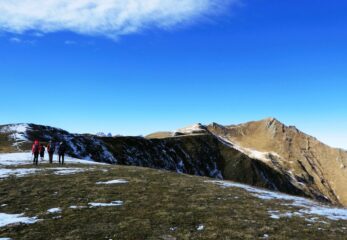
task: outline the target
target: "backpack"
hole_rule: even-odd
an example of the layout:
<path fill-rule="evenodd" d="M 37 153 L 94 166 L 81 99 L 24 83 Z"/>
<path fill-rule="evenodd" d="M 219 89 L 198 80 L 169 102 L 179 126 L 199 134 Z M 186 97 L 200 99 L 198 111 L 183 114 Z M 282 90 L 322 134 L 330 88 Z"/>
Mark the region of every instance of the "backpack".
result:
<path fill-rule="evenodd" d="M 32 152 L 37 153 L 39 152 L 39 144 L 35 144 L 34 147 L 34 151 Z"/>
<path fill-rule="evenodd" d="M 55 147 L 54 143 L 51 143 L 49 146 L 49 152 L 54 152 L 55 151 Z"/>
<path fill-rule="evenodd" d="M 59 154 L 64 154 L 66 150 L 66 146 L 65 143 L 63 143 L 59 145 Z"/>

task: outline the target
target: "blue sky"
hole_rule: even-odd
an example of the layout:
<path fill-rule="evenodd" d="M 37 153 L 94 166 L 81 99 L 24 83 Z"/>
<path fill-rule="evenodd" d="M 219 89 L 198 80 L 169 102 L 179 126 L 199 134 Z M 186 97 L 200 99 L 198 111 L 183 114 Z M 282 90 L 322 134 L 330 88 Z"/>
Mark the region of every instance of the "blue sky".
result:
<path fill-rule="evenodd" d="M 163 6 L 159 1 L 151 0 L 155 10 L 144 11 L 140 7 L 130 11 L 126 10 L 126 21 L 113 23 L 113 18 L 125 13 L 121 7 L 110 16 L 109 25 L 102 22 L 96 26 L 105 16 L 80 19 L 80 12 L 73 17 L 73 10 L 67 23 L 60 19 L 42 20 L 39 12 L 34 20 L 22 15 L 18 8 L 27 9 L 31 2 L 13 9 L 6 5 L 7 18 L 0 18 L 0 82 L 1 86 L 0 105 L 1 109 L 0 124 L 19 122 L 31 122 L 59 127 L 74 132 L 111 132 L 115 134 L 134 135 L 145 134 L 159 130 L 173 130 L 196 122 L 230 124 L 260 119 L 272 116 L 289 125 L 293 125 L 333 146 L 347 148 L 347 93 L 347 69 L 345 65 L 347 61 L 346 1 L 295 0 L 289 1 L 267 0 L 221 1 L 215 0 L 203 0 L 199 1 L 183 0 L 185 8 L 170 8 L 170 4 Z M 0 11 L 5 6 L 6 0 L 0 0 Z M 161 17 L 153 18 L 153 14 L 158 12 Z M 15 22 L 10 16 L 19 16 Z M 41 11 L 49 11 L 50 5 Z"/>

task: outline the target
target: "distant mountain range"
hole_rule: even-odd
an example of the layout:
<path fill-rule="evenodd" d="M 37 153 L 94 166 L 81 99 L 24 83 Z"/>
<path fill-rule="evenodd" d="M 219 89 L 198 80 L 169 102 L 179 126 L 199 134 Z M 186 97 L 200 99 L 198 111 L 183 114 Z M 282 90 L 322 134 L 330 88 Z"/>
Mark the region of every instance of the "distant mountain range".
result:
<path fill-rule="evenodd" d="M 326 202 L 347 206 L 347 188 L 345 183 L 347 179 L 347 152 L 341 149 L 332 148 L 291 126 L 287 126 L 273 118 L 250 122 L 238 125 L 223 126 L 216 123 L 208 125 L 197 124 L 171 132 L 157 132 L 144 137 L 112 137 L 101 134 L 96 135 L 84 134 L 73 134 L 63 130 L 46 126 L 31 124 L 12 124 L 0 126 L 0 152 L 29 151 L 33 140 L 38 139 L 43 142 L 51 140 L 58 142 L 65 141 L 68 146 L 68 154 L 74 157 L 113 164 L 129 165 L 165 169 L 177 172 L 235 181 L 295 195 L 303 196 Z"/>

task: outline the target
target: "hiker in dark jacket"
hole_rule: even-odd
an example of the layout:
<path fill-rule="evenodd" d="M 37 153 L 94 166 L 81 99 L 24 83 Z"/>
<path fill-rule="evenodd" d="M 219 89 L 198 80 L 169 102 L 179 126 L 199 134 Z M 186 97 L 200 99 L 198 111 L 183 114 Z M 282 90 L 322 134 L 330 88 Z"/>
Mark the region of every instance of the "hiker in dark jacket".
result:
<path fill-rule="evenodd" d="M 32 146 L 32 153 L 34 157 L 33 162 L 34 165 L 38 165 L 38 160 L 40 149 L 39 141 L 37 140 L 35 140 L 33 145 Z"/>
<path fill-rule="evenodd" d="M 52 165 L 53 161 L 53 157 L 55 150 L 55 144 L 51 141 L 50 140 L 48 146 L 47 144 L 47 149 L 49 156 L 49 163 L 51 163 Z"/>
<path fill-rule="evenodd" d="M 42 144 L 41 144 L 39 149 L 41 161 L 45 160 L 44 159 L 45 151 L 45 146 Z"/>
<path fill-rule="evenodd" d="M 64 158 L 66 150 L 66 144 L 64 142 L 60 142 L 59 147 L 58 153 L 59 155 L 59 164 L 61 163 L 63 166 L 64 162 Z"/>

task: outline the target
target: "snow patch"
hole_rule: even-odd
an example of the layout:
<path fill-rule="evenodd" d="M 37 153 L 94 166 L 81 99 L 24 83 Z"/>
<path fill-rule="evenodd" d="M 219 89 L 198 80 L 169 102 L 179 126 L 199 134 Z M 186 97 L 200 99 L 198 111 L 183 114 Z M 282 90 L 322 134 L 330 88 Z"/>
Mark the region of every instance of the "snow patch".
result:
<path fill-rule="evenodd" d="M 79 173 L 85 172 L 86 170 L 87 169 L 77 168 L 46 168 L 49 170 L 54 170 L 54 174 L 57 175 L 69 175 Z"/>
<path fill-rule="evenodd" d="M 6 226 L 10 224 L 22 223 L 25 224 L 32 224 L 37 222 L 38 221 L 37 217 L 25 217 L 24 214 L 12 214 L 0 213 L 0 227 Z"/>
<path fill-rule="evenodd" d="M 52 208 L 47 210 L 48 213 L 53 213 L 51 214 L 56 213 L 61 213 L 62 211 L 62 209 L 60 208 Z"/>
<path fill-rule="evenodd" d="M 319 218 L 315 217 L 311 217 L 313 218 L 306 218 L 305 220 L 306 222 L 315 223 L 330 224 L 328 222 L 324 221 L 320 221 Z"/>
<path fill-rule="evenodd" d="M 31 152 L 22 152 L 18 153 L 4 153 L 0 154 L 0 165 L 8 166 L 25 165 L 32 164 L 33 160 L 32 161 L 33 157 Z M 90 165 L 106 165 L 105 163 L 101 163 L 87 160 L 83 160 L 66 156 L 65 157 L 65 162 L 68 163 L 74 163 Z M 58 155 L 54 155 L 53 159 L 53 163 L 56 163 L 58 160 Z M 47 162 L 49 161 L 45 160 L 43 161 L 38 162 L 40 163 L 49 163 Z"/>
<path fill-rule="evenodd" d="M 123 179 L 115 179 L 117 180 L 112 180 L 104 182 L 97 182 L 95 183 L 99 185 L 104 184 L 108 185 L 111 184 L 123 184 L 128 183 L 128 181 Z"/>
<path fill-rule="evenodd" d="M 42 170 L 38 169 L 32 169 L 34 168 L 26 169 L 1 169 L 0 167 L 0 179 L 2 179 L 10 177 L 10 176 L 23 177 L 27 176 L 31 174 L 37 173 L 38 172 Z"/>
<path fill-rule="evenodd" d="M 224 181 L 204 181 L 206 182 L 213 183 L 225 188 L 234 187 L 243 189 L 251 193 L 252 195 L 264 200 L 278 200 L 285 201 L 280 203 L 281 205 L 298 207 L 302 208 L 296 212 L 292 212 L 287 214 L 297 215 L 302 214 L 302 216 L 307 215 L 316 215 L 328 218 L 328 219 L 336 221 L 339 220 L 347 220 L 347 209 L 323 205 L 317 202 L 305 198 L 288 195 L 283 193 L 275 192 L 264 190 L 246 185 L 232 182 Z"/>
<path fill-rule="evenodd" d="M 0 180 L 13 176 L 18 177 L 24 177 L 41 172 L 48 173 L 46 172 L 50 170 L 53 171 L 53 174 L 58 175 L 67 175 L 81 173 L 89 170 L 91 169 L 75 168 L 42 168 L 38 169 L 30 168 L 20 168 L 16 169 L 0 168 Z"/>
<path fill-rule="evenodd" d="M 268 239 L 269 237 L 269 235 L 268 234 L 264 234 L 262 238 L 263 239 Z"/>
<path fill-rule="evenodd" d="M 298 216 L 303 217 L 303 214 L 298 212 L 291 212 L 281 213 L 278 211 L 269 211 L 270 217 L 274 219 L 286 218 L 290 218 L 294 216 Z"/>
<path fill-rule="evenodd" d="M 196 227 L 197 231 L 201 231 L 204 230 L 204 225 L 201 224 Z"/>
<path fill-rule="evenodd" d="M 69 207 L 71 209 L 79 209 L 88 208 L 85 206 L 77 206 L 74 205 Z"/>
<path fill-rule="evenodd" d="M 95 202 L 87 203 L 92 207 L 106 207 L 119 206 L 123 205 L 123 201 L 113 201 L 110 203 L 99 203 Z"/>

